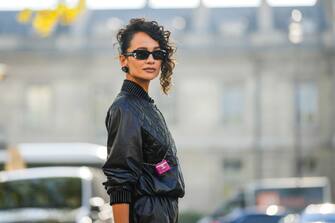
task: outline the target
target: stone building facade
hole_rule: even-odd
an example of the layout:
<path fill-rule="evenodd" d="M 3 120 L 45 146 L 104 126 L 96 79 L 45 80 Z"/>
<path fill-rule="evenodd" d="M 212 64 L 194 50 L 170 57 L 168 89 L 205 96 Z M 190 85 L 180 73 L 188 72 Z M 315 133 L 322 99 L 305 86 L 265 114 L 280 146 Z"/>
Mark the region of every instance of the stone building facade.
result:
<path fill-rule="evenodd" d="M 202 212 L 209 212 L 247 183 L 257 179 L 272 177 L 311 176 L 328 176 L 335 188 L 334 163 L 335 158 L 334 137 L 335 59 L 334 55 L 335 37 L 334 20 L 335 4 L 331 1 L 320 1 L 313 7 L 300 7 L 272 8 L 263 0 L 258 8 L 210 9 L 201 5 L 197 8 L 173 11 L 175 15 L 170 17 L 169 10 L 151 9 L 147 7 L 141 10 L 88 12 L 78 24 L 70 28 L 59 28 L 53 37 L 39 40 L 30 29 L 10 29 L 10 17 L 4 12 L 0 12 L 0 17 L 8 19 L 7 23 L 0 19 L 0 62 L 8 67 L 8 77 L 0 82 L 0 135 L 4 144 L 13 145 L 23 142 L 88 142 L 105 144 L 106 138 L 104 120 L 107 109 L 120 89 L 124 76 L 120 69 L 117 58 L 117 50 L 113 45 L 117 21 L 123 21 L 136 16 L 156 18 L 172 30 L 177 47 L 177 64 L 174 75 L 174 86 L 169 97 L 161 94 L 157 80 L 151 84 L 150 94 L 165 115 L 178 147 L 187 189 L 186 197 L 181 202 L 181 210 L 194 210 Z M 292 12 L 303 14 L 302 22 L 297 25 L 303 30 L 302 37 L 290 36 L 290 24 L 295 23 Z M 180 20 L 184 26 L 180 27 Z"/>

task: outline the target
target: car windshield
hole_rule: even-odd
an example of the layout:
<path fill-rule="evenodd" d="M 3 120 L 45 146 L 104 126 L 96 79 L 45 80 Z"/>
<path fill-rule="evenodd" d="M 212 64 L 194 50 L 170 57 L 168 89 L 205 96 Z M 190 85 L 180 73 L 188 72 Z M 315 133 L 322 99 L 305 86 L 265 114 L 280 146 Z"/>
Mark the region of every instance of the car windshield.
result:
<path fill-rule="evenodd" d="M 260 189 L 256 191 L 256 201 L 257 205 L 268 205 L 270 200 L 274 204 L 286 207 L 289 212 L 299 212 L 303 210 L 307 205 L 315 203 L 322 203 L 324 196 L 324 187 L 302 187 L 300 188 L 280 188 L 264 189 Z"/>
<path fill-rule="evenodd" d="M 303 223 L 318 222 L 335 223 L 335 214 L 307 214 L 302 216 L 302 221 Z"/>
<path fill-rule="evenodd" d="M 0 184 L 0 209 L 29 208 L 62 208 L 69 209 L 78 208 L 81 204 L 81 179 L 72 177 L 59 177 L 57 178 L 46 178 L 30 179 L 2 182 Z"/>
<path fill-rule="evenodd" d="M 251 216 L 246 216 L 241 219 L 234 221 L 234 223 L 267 223 L 278 223 L 281 218 L 281 216 L 277 216 L 259 215 L 253 215 Z"/>

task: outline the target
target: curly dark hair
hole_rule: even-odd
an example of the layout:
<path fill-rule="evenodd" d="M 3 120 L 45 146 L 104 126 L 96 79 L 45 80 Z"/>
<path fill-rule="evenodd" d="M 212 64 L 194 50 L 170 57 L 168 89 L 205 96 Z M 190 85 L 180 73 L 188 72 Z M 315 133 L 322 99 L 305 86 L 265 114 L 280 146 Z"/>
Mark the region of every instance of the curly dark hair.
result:
<path fill-rule="evenodd" d="M 153 39 L 158 42 L 161 49 L 166 51 L 168 55 L 167 58 L 162 61 L 161 70 L 160 83 L 162 90 L 164 94 L 168 94 L 172 84 L 172 78 L 173 70 L 175 66 L 175 59 L 172 57 L 175 51 L 175 47 L 169 42 L 170 35 L 170 31 L 164 29 L 164 27 L 159 25 L 156 21 L 147 21 L 143 18 L 134 18 L 129 21 L 129 23 L 126 27 L 119 30 L 116 37 L 120 48 L 120 53 L 122 54 L 126 53 L 128 48 L 130 47 L 130 43 L 135 33 L 139 32 L 143 32 L 149 35 Z"/>

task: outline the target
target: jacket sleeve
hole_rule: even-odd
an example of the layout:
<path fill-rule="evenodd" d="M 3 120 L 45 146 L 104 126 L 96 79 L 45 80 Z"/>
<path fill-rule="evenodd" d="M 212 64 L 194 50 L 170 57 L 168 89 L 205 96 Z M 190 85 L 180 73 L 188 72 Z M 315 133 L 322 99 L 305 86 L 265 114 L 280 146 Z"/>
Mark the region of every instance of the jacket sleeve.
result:
<path fill-rule="evenodd" d="M 132 193 L 135 185 L 142 171 L 143 160 L 142 149 L 141 127 L 138 119 L 128 108 L 115 107 L 117 108 L 112 108 L 108 111 L 105 122 L 108 133 L 107 146 L 107 153 L 108 151 L 107 159 L 102 168 L 104 173 L 107 177 L 107 181 L 103 183 L 110 197 L 110 204 L 121 203 L 131 203 Z"/>

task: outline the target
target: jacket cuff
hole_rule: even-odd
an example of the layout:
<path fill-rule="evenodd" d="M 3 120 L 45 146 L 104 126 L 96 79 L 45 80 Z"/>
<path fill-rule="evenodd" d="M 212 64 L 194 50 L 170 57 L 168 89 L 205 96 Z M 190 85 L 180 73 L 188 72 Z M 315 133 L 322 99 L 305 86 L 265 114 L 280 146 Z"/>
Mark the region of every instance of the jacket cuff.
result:
<path fill-rule="evenodd" d="M 110 194 L 110 205 L 118 203 L 131 203 L 131 194 L 132 196 L 131 192 L 124 190 L 121 190 L 117 191 L 112 191 Z"/>

